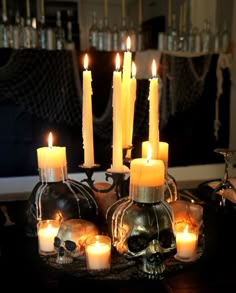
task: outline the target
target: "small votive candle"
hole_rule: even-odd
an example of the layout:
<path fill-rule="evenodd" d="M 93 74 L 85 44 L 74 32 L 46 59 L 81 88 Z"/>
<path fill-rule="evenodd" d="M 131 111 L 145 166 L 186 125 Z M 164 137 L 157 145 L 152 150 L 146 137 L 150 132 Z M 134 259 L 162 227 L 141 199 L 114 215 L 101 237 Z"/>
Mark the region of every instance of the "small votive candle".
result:
<path fill-rule="evenodd" d="M 193 261 L 196 255 L 198 240 L 198 231 L 197 229 L 189 231 L 189 228 L 187 224 L 184 229 L 176 231 L 176 245 L 177 253 L 176 258 L 185 261 Z"/>
<path fill-rule="evenodd" d="M 111 239 L 109 236 L 101 235 L 96 235 L 87 238 L 86 241 L 85 245 L 86 261 L 88 271 L 99 270 L 110 270 L 111 262 Z"/>
<path fill-rule="evenodd" d="M 39 248 L 39 254 L 44 255 L 55 254 L 56 252 L 54 248 L 54 239 L 58 232 L 60 226 L 60 222 L 58 220 L 54 220 L 50 219 L 51 220 L 42 220 L 37 223 L 38 244 Z"/>

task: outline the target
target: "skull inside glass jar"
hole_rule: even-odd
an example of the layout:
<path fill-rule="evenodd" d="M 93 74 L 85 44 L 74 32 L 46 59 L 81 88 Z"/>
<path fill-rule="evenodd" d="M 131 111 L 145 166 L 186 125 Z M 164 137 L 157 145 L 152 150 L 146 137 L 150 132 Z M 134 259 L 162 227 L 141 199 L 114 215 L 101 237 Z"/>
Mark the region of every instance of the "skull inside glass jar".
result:
<path fill-rule="evenodd" d="M 163 200 L 153 203 L 144 203 L 135 201 L 129 197 L 119 200 L 108 209 L 107 214 L 108 228 L 112 239 L 112 243 L 116 250 L 126 258 L 137 261 L 139 272 L 142 277 L 146 277 L 150 279 L 161 279 L 164 277 L 165 265 L 165 257 L 175 249 L 175 240 L 174 236 L 171 210 L 168 204 Z"/>
<path fill-rule="evenodd" d="M 65 221 L 61 224 L 59 229 L 57 235 L 54 240 L 54 247 L 58 254 L 56 260 L 57 263 L 62 264 L 71 263 L 75 258 L 80 256 L 84 254 L 85 245 L 85 241 L 88 237 L 99 234 L 96 225 L 89 221 L 81 219 L 72 219 Z"/>

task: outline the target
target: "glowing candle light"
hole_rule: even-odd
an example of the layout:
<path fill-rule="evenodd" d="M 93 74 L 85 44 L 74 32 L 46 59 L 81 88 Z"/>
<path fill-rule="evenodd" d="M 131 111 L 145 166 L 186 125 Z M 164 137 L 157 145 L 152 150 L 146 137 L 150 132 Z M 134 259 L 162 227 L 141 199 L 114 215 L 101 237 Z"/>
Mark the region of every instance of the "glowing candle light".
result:
<path fill-rule="evenodd" d="M 39 249 L 39 253 L 42 254 L 46 254 L 55 253 L 54 246 L 54 239 L 58 232 L 60 224 L 60 222 L 56 220 L 43 220 L 39 222 L 38 221 L 37 227 L 38 241 Z"/>
<path fill-rule="evenodd" d="M 92 98 L 91 100 L 92 92 L 92 86 L 91 81 L 92 83 L 91 71 L 88 70 L 88 56 L 89 55 L 85 54 L 84 62 L 83 81 L 83 103 L 82 120 L 83 118 L 82 127 L 83 136 L 84 158 L 84 166 L 89 167 L 95 166 L 94 165 L 94 152 L 93 131 L 93 126 L 92 105 Z"/>
<path fill-rule="evenodd" d="M 159 107 L 158 86 L 158 78 L 156 77 L 157 73 L 157 69 L 155 60 L 153 60 L 152 65 L 152 76 L 154 76 L 150 79 L 149 94 L 149 98 L 148 96 L 149 102 L 149 141 L 152 147 L 153 159 L 158 159 L 159 145 Z"/>
<path fill-rule="evenodd" d="M 86 240 L 86 248 L 85 246 L 86 257 L 87 269 L 90 270 L 99 270 L 110 269 L 111 246 L 111 241 L 110 237 L 102 235 L 98 235 L 90 237 Z"/>
<path fill-rule="evenodd" d="M 194 257 L 196 253 L 197 246 L 198 236 L 196 232 L 189 232 L 188 230 L 188 226 L 187 224 L 183 232 L 176 231 L 176 240 L 177 256 L 180 258 L 185 259 L 189 259 Z"/>
<path fill-rule="evenodd" d="M 119 53 L 117 53 L 116 58 L 116 71 L 113 72 L 113 139 L 112 160 L 112 171 L 115 172 L 122 172 L 123 168 L 123 159 L 122 140 L 122 133 L 120 127 L 120 117 L 122 109 L 121 108 L 121 82 L 120 61 L 120 57 Z"/>
<path fill-rule="evenodd" d="M 66 158 L 66 148 L 64 147 L 53 146 L 53 137 L 51 132 L 50 131 L 48 138 L 48 147 L 42 147 L 37 149 L 38 168 L 40 169 L 55 168 L 61 168 L 66 167 L 67 163 Z"/>
<path fill-rule="evenodd" d="M 130 183 L 131 185 L 142 186 L 150 187 L 157 186 L 162 186 L 164 183 L 164 164 L 162 160 L 151 159 L 151 145 L 149 145 L 149 148 L 147 158 L 138 158 L 131 161 L 130 170 Z"/>

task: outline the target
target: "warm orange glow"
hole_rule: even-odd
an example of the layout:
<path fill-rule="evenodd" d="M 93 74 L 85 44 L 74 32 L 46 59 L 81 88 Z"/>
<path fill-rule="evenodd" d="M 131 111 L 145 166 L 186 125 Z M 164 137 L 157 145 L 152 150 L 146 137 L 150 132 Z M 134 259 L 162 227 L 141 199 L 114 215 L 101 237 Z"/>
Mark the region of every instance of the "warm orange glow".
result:
<path fill-rule="evenodd" d="M 118 52 L 116 55 L 116 70 L 119 71 L 120 69 L 120 56 Z"/>
<path fill-rule="evenodd" d="M 48 147 L 51 148 L 52 148 L 53 144 L 53 139 L 52 132 L 50 132 L 48 138 Z"/>
<path fill-rule="evenodd" d="M 136 76 L 136 66 L 134 62 L 132 62 L 132 77 L 135 78 Z"/>
<path fill-rule="evenodd" d="M 157 73 L 157 69 L 156 62 L 153 58 L 152 65 L 152 74 L 153 78 L 156 77 Z"/>
<path fill-rule="evenodd" d="M 88 56 L 89 55 L 85 54 L 84 61 L 84 69 L 87 70 L 88 68 Z"/>
<path fill-rule="evenodd" d="M 127 45 L 127 50 L 130 51 L 131 47 L 131 40 L 129 35 L 127 38 L 127 42 L 126 47 Z"/>

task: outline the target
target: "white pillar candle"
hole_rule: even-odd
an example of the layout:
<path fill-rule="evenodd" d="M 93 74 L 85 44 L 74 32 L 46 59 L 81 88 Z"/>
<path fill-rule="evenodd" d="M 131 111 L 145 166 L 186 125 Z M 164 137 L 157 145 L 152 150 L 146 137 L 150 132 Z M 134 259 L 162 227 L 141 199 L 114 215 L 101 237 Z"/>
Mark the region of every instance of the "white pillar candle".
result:
<path fill-rule="evenodd" d="M 54 239 L 56 236 L 58 232 L 60 224 L 59 221 L 55 220 L 43 220 L 39 222 L 38 221 L 37 227 L 38 241 L 39 249 L 39 253 L 42 254 L 48 254 L 55 253 L 54 246 Z"/>
<path fill-rule="evenodd" d="M 89 55 L 85 54 L 84 62 L 84 66 L 85 70 L 83 72 L 83 100 L 82 121 L 83 145 L 84 149 L 84 166 L 89 167 L 95 166 L 94 165 L 94 152 L 93 131 L 93 125 L 92 104 L 92 98 L 91 100 L 92 92 L 92 80 L 91 71 L 87 70 L 88 68 L 88 56 Z"/>
<path fill-rule="evenodd" d="M 188 230 L 188 226 L 186 226 L 184 230 L 185 231 L 176 231 L 176 241 L 177 257 L 181 259 L 193 259 L 196 253 L 198 239 L 198 235 L 196 231 L 192 232 L 189 232 Z"/>
<path fill-rule="evenodd" d="M 131 185 L 140 186 L 145 186 L 149 187 L 158 186 L 162 186 L 164 183 L 164 165 L 163 161 L 159 160 L 155 160 L 142 158 L 136 158 L 138 159 L 134 159 L 131 161 L 130 170 L 130 183 Z"/>
<path fill-rule="evenodd" d="M 166 170 L 168 167 L 168 160 L 169 148 L 169 144 L 166 142 L 160 141 L 159 144 L 159 159 L 162 160 L 163 160 Z"/>
<path fill-rule="evenodd" d="M 53 168 L 51 169 L 66 167 L 67 163 L 66 158 L 66 148 L 64 147 L 53 146 L 52 143 L 52 134 L 50 131 L 48 139 L 48 147 L 42 147 L 37 149 L 38 168 L 41 169 Z"/>
<path fill-rule="evenodd" d="M 98 235 L 90 237 L 86 240 L 85 250 L 86 254 L 86 258 L 87 268 L 89 270 L 103 270 L 110 269 L 111 248 L 111 241 L 110 237 L 102 235 Z"/>
<path fill-rule="evenodd" d="M 158 86 L 158 78 L 156 77 L 157 71 L 156 64 L 155 60 L 153 60 L 152 65 L 152 73 L 153 77 L 150 79 L 149 94 L 149 98 L 148 96 L 149 102 L 149 141 L 151 145 L 152 149 L 152 158 L 154 159 L 158 159 L 159 147 L 159 107 Z"/>
<path fill-rule="evenodd" d="M 120 125 L 121 109 L 122 105 L 121 104 L 121 81 L 120 62 L 120 58 L 119 53 L 117 53 L 116 58 L 116 71 L 113 72 L 113 136 L 112 157 L 112 172 L 122 172 L 123 170 L 123 160 L 122 139 L 122 133 Z"/>

